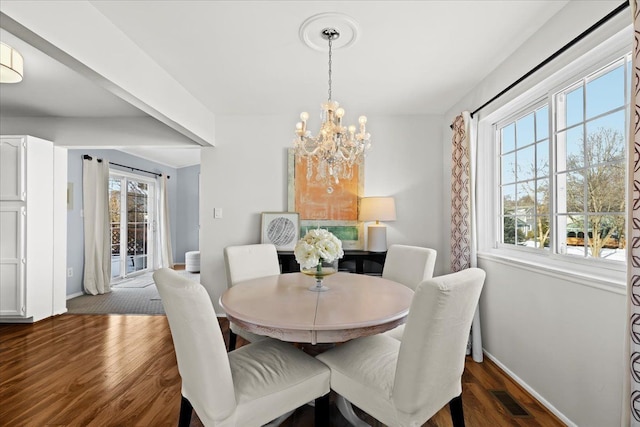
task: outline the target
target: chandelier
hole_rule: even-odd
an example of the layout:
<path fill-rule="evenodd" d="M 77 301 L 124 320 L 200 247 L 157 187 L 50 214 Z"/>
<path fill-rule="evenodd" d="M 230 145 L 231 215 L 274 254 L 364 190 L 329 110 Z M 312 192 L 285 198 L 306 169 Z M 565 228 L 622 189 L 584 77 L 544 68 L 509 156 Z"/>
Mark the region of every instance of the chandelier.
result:
<path fill-rule="evenodd" d="M 359 116 L 359 130 L 353 125 L 345 127 L 342 122 L 345 112 L 338 102 L 332 100 L 332 42 L 340 37 L 340 32 L 334 28 L 326 28 L 321 31 L 322 38 L 328 41 L 329 50 L 328 73 L 328 101 L 321 104 L 322 111 L 321 116 L 322 124 L 317 135 L 313 136 L 307 128 L 308 112 L 300 113 L 301 122 L 296 123 L 296 133 L 297 137 L 294 141 L 294 149 L 298 163 L 307 159 L 306 172 L 307 181 L 312 180 L 314 165 L 316 170 L 315 179 L 327 185 L 327 193 L 333 193 L 333 185 L 339 184 L 340 179 L 350 179 L 353 175 L 353 166 L 363 158 L 365 152 L 370 146 L 370 134 L 366 132 L 367 117 Z"/>

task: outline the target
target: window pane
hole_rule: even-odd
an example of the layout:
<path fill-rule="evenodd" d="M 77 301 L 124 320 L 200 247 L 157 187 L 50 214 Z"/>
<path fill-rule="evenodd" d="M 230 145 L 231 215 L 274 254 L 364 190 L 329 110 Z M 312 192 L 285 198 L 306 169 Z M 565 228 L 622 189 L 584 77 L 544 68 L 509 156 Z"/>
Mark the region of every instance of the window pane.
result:
<path fill-rule="evenodd" d="M 508 244 L 516 244 L 516 232 L 517 234 L 515 223 L 515 217 L 511 216 L 504 216 L 503 219 L 503 237 L 502 242 Z"/>
<path fill-rule="evenodd" d="M 545 177 L 549 175 L 549 141 L 545 140 L 540 142 L 536 144 L 536 155 L 537 173 L 537 177 Z"/>
<path fill-rule="evenodd" d="M 510 185 L 502 187 L 503 215 L 509 214 L 513 214 L 515 212 L 516 202 L 515 189 L 515 185 Z"/>
<path fill-rule="evenodd" d="M 584 138 L 582 126 L 578 126 L 567 131 L 566 144 L 566 152 L 567 170 L 576 169 L 584 166 L 584 151 L 583 144 Z"/>
<path fill-rule="evenodd" d="M 587 118 L 593 117 L 624 105 L 624 94 L 625 90 L 624 79 L 624 69 L 622 65 L 586 84 L 586 97 L 587 107 L 586 105 Z"/>
<path fill-rule="evenodd" d="M 626 245 L 625 232 L 625 215 L 607 215 L 605 216 L 596 216 L 592 217 L 590 226 L 592 230 L 597 231 L 592 233 L 592 237 L 590 251 L 590 256 L 617 261 L 625 261 L 626 257 L 625 249 Z"/>
<path fill-rule="evenodd" d="M 587 123 L 587 155 L 589 164 L 594 165 L 609 162 L 616 162 L 625 160 L 625 111 L 621 110 Z"/>
<path fill-rule="evenodd" d="M 567 224 L 566 228 L 567 232 L 567 254 L 586 257 L 585 242 L 585 223 L 584 216 L 580 215 L 574 215 L 567 218 Z"/>
<path fill-rule="evenodd" d="M 530 215 L 533 213 L 534 203 L 534 194 L 533 181 L 528 181 L 528 182 L 517 184 L 517 214 L 521 215 L 526 214 Z"/>
<path fill-rule="evenodd" d="M 625 195 L 624 164 L 612 165 L 595 167 L 587 169 L 587 179 L 588 181 L 587 190 L 588 212 L 597 213 L 621 213 L 625 211 Z"/>
<path fill-rule="evenodd" d="M 517 216 L 516 219 L 517 228 L 516 237 L 516 244 L 521 245 L 525 245 L 529 235 L 532 231 L 533 225 L 531 220 L 527 221 L 527 218 L 522 216 Z"/>
<path fill-rule="evenodd" d="M 515 173 L 515 152 L 502 156 L 502 183 L 505 184 L 515 182 L 516 178 Z"/>
<path fill-rule="evenodd" d="M 535 139 L 534 134 L 534 112 L 523 117 L 516 122 L 516 137 L 517 147 L 522 147 L 529 144 L 533 143 Z"/>
<path fill-rule="evenodd" d="M 550 231 L 550 216 L 548 215 L 536 215 L 535 234 L 535 247 L 543 249 L 549 249 L 550 241 L 549 235 Z"/>
<path fill-rule="evenodd" d="M 520 181 L 527 180 L 535 177 L 535 145 L 531 145 L 527 147 L 517 151 L 517 180 Z"/>
<path fill-rule="evenodd" d="M 538 179 L 536 183 L 535 232 L 535 247 L 540 248 L 549 248 L 550 217 L 549 190 L 549 179 Z"/>
<path fill-rule="evenodd" d="M 549 200 L 549 179 L 539 179 L 536 183 L 536 213 L 539 215 L 548 215 L 550 211 Z"/>
<path fill-rule="evenodd" d="M 501 129 L 501 143 L 502 141 L 501 153 L 504 153 L 515 150 L 515 125 L 513 123 Z"/>
<path fill-rule="evenodd" d="M 556 183 L 557 187 L 556 195 L 557 203 L 557 213 L 571 213 L 584 212 L 584 195 L 583 197 L 584 185 L 583 176 L 581 171 L 576 172 L 562 173 L 557 175 Z"/>
<path fill-rule="evenodd" d="M 539 141 L 543 139 L 548 138 L 549 134 L 548 108 L 549 106 L 544 106 L 536 111 L 536 140 Z"/>
<path fill-rule="evenodd" d="M 574 212 L 584 212 L 584 180 L 582 171 L 576 171 L 567 173 L 567 183 L 566 200 L 567 212 L 571 213 Z"/>
<path fill-rule="evenodd" d="M 574 125 L 583 121 L 583 87 L 581 86 L 577 88 L 566 94 L 566 126 L 568 127 Z"/>
<path fill-rule="evenodd" d="M 625 257 L 624 250 L 624 234 L 625 221 L 623 215 L 594 215 L 589 217 L 589 222 L 588 227 L 589 231 L 588 250 L 588 255 L 595 258 L 605 258 L 614 259 L 618 261 L 624 261 Z"/>

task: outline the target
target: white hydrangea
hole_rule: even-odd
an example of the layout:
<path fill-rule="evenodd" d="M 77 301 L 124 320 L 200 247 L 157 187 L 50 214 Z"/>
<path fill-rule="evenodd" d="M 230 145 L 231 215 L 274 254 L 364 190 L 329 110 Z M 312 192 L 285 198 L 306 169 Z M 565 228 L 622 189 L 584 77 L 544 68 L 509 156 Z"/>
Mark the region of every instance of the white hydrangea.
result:
<path fill-rule="evenodd" d="M 342 258 L 344 254 L 341 241 L 334 235 L 326 229 L 317 228 L 311 230 L 301 239 L 297 243 L 294 250 L 296 261 L 300 264 L 301 268 L 307 269 L 315 267 L 322 261 L 331 262 L 337 259 Z"/>

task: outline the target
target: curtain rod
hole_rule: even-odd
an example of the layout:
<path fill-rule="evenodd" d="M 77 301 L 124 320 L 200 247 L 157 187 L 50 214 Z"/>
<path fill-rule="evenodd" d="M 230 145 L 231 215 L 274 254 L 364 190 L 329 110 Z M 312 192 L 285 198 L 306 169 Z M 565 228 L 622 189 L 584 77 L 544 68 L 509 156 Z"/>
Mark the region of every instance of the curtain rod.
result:
<path fill-rule="evenodd" d="M 129 169 L 133 171 L 138 171 L 154 175 L 158 177 L 159 176 L 163 176 L 163 174 L 149 171 L 137 168 L 124 165 L 116 163 L 111 162 L 108 164 L 121 167 Z M 89 155 L 85 154 L 84 156 L 83 154 L 83 159 L 92 160 L 93 158 Z M 103 160 L 98 158 L 97 160 L 99 163 Z M 167 179 L 171 179 L 169 175 L 167 175 Z"/>
<path fill-rule="evenodd" d="M 611 19 L 629 6 L 629 1 L 625 1 L 615 9 L 562 47 L 529 71 L 502 91 L 469 114 L 473 118 L 474 114 L 475 114 L 510 90 L 534 73 L 576 44 L 588 35 Z M 453 124 L 449 127 L 453 129 Z"/>

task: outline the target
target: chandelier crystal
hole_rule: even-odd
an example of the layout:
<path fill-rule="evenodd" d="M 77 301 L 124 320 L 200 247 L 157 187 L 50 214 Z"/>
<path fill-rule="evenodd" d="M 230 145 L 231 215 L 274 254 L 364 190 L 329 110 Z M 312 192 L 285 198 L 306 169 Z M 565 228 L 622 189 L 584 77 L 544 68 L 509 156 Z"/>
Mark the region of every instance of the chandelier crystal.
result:
<path fill-rule="evenodd" d="M 306 180 L 311 180 L 313 176 L 313 170 L 315 165 L 315 179 L 326 184 L 328 193 L 333 193 L 333 186 L 339 183 L 341 179 L 350 179 L 353 175 L 353 166 L 361 160 L 365 152 L 370 146 L 370 134 L 366 132 L 367 117 L 359 116 L 359 127 L 352 125 L 345 127 L 342 122 L 346 111 L 337 102 L 332 100 L 332 42 L 340 36 L 339 30 L 332 28 L 325 28 L 321 33 L 323 38 L 328 40 L 329 50 L 329 81 L 328 98 L 327 102 L 321 104 L 321 116 L 322 124 L 317 135 L 313 136 L 307 128 L 309 115 L 306 111 L 300 114 L 301 121 L 296 124 L 296 133 L 297 137 L 294 141 L 294 148 L 297 161 L 307 160 Z"/>

